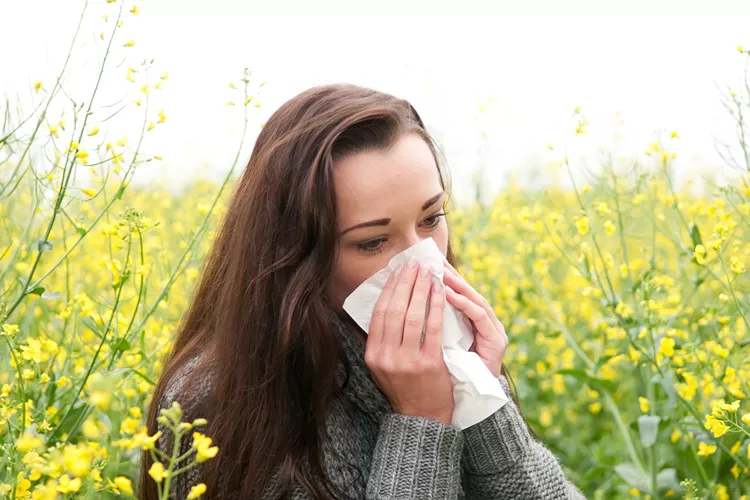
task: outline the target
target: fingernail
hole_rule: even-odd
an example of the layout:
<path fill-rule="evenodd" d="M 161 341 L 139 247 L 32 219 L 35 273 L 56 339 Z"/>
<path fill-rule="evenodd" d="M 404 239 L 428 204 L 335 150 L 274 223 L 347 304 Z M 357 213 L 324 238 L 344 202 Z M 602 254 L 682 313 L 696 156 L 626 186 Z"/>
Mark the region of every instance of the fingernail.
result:
<path fill-rule="evenodd" d="M 395 268 L 392 274 L 395 275 L 399 275 L 404 267 L 403 265 L 399 265 L 399 266 Z"/>
<path fill-rule="evenodd" d="M 440 282 L 436 281 L 433 284 L 433 293 L 438 294 L 442 293 L 442 285 Z"/>
<path fill-rule="evenodd" d="M 420 274 L 418 275 L 422 278 L 426 278 L 431 274 L 432 270 L 431 266 L 425 266 L 420 269 Z"/>
<path fill-rule="evenodd" d="M 411 257 L 408 262 L 407 264 L 407 268 L 409 269 L 413 269 L 415 268 L 417 263 L 417 259 L 415 257 Z"/>

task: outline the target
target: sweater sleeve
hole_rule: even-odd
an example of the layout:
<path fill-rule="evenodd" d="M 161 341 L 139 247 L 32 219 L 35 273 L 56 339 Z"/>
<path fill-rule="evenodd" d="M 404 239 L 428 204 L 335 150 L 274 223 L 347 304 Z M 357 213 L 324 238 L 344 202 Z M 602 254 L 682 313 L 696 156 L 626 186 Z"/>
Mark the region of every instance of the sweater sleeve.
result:
<path fill-rule="evenodd" d="M 576 486 L 567 479 L 556 457 L 538 441 L 531 436 L 517 406 L 513 401 L 510 389 L 506 378 L 501 375 L 500 382 L 511 400 L 487 419 L 463 431 L 465 441 L 462 459 L 463 477 L 463 488 L 468 499 L 477 500 L 512 499 L 586 499 Z"/>
<path fill-rule="evenodd" d="M 183 421 L 190 421 L 197 417 L 194 413 L 203 391 L 183 391 L 188 372 L 194 365 L 194 360 L 178 370 L 169 382 L 159 403 L 159 410 L 170 408 L 174 401 L 178 401 L 181 405 L 183 412 Z M 192 487 L 202 482 L 198 465 L 193 467 L 170 479 L 170 499 L 183 500 L 187 497 Z M 156 443 L 159 450 L 168 455 L 172 456 L 174 441 L 174 435 L 171 430 L 161 423 L 157 423 L 157 430 L 162 433 Z M 192 432 L 190 431 L 181 436 L 178 456 L 184 455 L 192 449 Z M 178 470 L 194 460 L 196 452 L 192 452 L 184 459 L 175 465 L 174 470 Z M 163 463 L 165 469 L 169 463 Z M 149 476 L 146 480 L 152 480 Z M 208 379 L 204 380 L 208 383 Z"/>
<path fill-rule="evenodd" d="M 383 419 L 373 456 L 366 494 L 366 500 L 402 500 L 419 499 L 442 500 L 464 498 L 461 486 L 461 458 L 464 440 L 461 431 L 450 425 L 428 418 L 389 413 Z"/>

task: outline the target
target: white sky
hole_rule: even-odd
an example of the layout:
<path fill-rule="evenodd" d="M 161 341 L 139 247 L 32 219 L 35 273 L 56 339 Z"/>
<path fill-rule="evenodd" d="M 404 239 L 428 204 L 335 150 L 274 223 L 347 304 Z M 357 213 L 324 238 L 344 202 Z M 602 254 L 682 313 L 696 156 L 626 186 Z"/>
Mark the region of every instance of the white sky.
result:
<path fill-rule="evenodd" d="M 141 179 L 165 178 L 176 183 L 195 174 L 217 178 L 227 169 L 236 149 L 240 109 L 223 106 L 232 94 L 227 84 L 249 66 L 256 78 L 267 82 L 252 122 L 264 121 L 281 103 L 314 84 L 341 81 L 363 84 L 410 99 L 444 147 L 459 197 L 468 183 L 471 171 L 486 162 L 492 187 L 501 185 L 503 173 L 540 165 L 561 152 L 564 140 L 574 128 L 568 117 L 579 104 L 590 123 L 590 133 L 571 143 L 571 154 L 593 155 L 599 147 L 611 148 L 619 135 L 618 150 L 631 155 L 644 150 L 659 129 L 680 132 L 678 169 L 689 172 L 723 165 L 714 150 L 714 136 L 733 143 L 733 126 L 721 103 L 717 85 L 737 87 L 746 65 L 736 46 L 750 46 L 750 2 L 728 1 L 485 1 L 263 1 L 126 0 L 126 7 L 137 4 L 141 12 L 137 17 L 128 14 L 118 36 L 112 70 L 96 103 L 109 104 L 127 95 L 135 97 L 139 88 L 125 80 L 125 67 L 154 56 L 157 75 L 168 70 L 171 80 L 163 92 L 153 94 L 154 108 L 164 108 L 169 119 L 150 134 L 144 150 L 165 157 L 163 165 L 151 164 L 139 174 Z M 48 89 L 62 64 L 84 2 L 76 0 L 0 0 L 0 47 L 4 47 L 0 72 L 0 94 L 29 99 L 29 85 L 41 78 Z M 111 28 L 100 19 L 107 11 L 113 19 L 118 5 L 91 1 L 66 90 L 80 102 L 92 89 L 92 73 L 103 50 L 94 33 Z M 133 109 L 120 121 L 101 124 L 116 137 L 126 133 L 135 140 Z M 494 105 L 480 123 L 475 119 L 478 99 L 493 96 Z M 137 41 L 134 48 L 121 48 L 129 38 Z M 544 148 L 549 141 L 557 147 L 553 153 Z"/>

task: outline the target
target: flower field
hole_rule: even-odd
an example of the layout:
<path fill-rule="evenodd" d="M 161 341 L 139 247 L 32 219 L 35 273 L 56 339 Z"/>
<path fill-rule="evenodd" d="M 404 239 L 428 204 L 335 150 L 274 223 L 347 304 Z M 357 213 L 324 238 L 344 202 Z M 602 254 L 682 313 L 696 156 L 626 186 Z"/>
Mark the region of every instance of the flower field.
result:
<path fill-rule="evenodd" d="M 726 96 L 728 108 L 737 120 L 744 173 L 730 184 L 711 185 L 696 195 L 689 181 L 677 185 L 672 167 L 680 139 L 677 132 L 663 135 L 627 164 L 603 163 L 594 175 L 582 176 L 575 162 L 550 147 L 558 172 L 572 188 L 534 189 L 511 183 L 490 200 L 448 207 L 452 243 L 465 277 L 493 305 L 511 340 L 505 360 L 516 385 L 523 415 L 589 498 L 687 498 L 750 499 L 750 286 L 745 267 L 750 264 L 750 160 L 745 141 L 748 131 L 741 117 L 750 110 L 750 91 Z M 177 460 L 155 450 L 142 419 L 174 332 L 188 301 L 242 162 L 246 133 L 237 147 L 237 157 L 222 183 L 194 181 L 181 191 L 130 185 L 138 170 L 159 168 L 159 146 L 159 127 L 169 127 L 168 112 L 159 106 L 159 92 L 168 92 L 170 75 L 151 60 L 117 67 L 108 56 L 115 53 L 124 58 L 136 42 L 121 36 L 117 28 L 138 18 L 139 8 L 108 0 L 100 13 L 96 35 L 103 54 L 89 94 L 71 103 L 56 79 L 33 84 L 34 107 L 17 113 L 13 102 L 0 103 L 3 119 L 0 138 L 0 498 L 60 499 L 134 497 L 140 450 L 151 450 L 157 462 L 149 473 L 166 500 Z M 141 118 L 138 130 L 112 130 L 96 95 L 111 78 L 130 82 L 125 111 Z M 248 131 L 262 85 L 247 69 L 228 87 L 239 120 Z M 178 406 L 163 415 L 175 432 L 193 437 L 195 463 L 215 457 L 217 450 L 200 430 L 205 421 L 182 422 Z M 585 133 L 588 123 L 576 109 L 570 141 Z M 198 499 L 204 491 L 198 485 L 190 496 Z"/>

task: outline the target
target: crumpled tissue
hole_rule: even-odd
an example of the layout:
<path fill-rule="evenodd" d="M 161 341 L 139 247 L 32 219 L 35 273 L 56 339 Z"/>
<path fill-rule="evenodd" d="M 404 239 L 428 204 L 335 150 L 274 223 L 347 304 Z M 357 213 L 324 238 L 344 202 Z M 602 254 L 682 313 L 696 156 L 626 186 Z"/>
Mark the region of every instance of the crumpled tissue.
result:
<path fill-rule="evenodd" d="M 460 429 L 465 429 L 480 422 L 494 413 L 509 401 L 499 381 L 489 370 L 476 353 L 469 351 L 474 339 L 470 321 L 446 300 L 443 324 L 443 356 L 452 378 L 453 385 L 454 407 L 452 425 Z M 346 298 L 343 307 L 355 322 L 367 333 L 369 329 L 373 308 L 390 274 L 401 265 L 405 265 L 410 257 L 416 257 L 420 264 L 420 268 L 429 265 L 433 267 L 433 279 L 443 282 L 444 268 L 443 255 L 433 239 L 427 238 L 398 254 L 390 260 L 388 266 L 367 279 Z"/>

